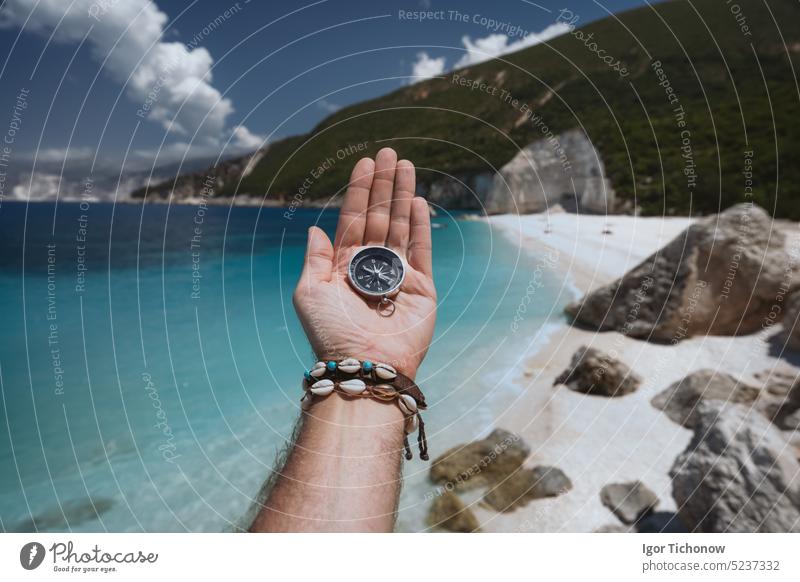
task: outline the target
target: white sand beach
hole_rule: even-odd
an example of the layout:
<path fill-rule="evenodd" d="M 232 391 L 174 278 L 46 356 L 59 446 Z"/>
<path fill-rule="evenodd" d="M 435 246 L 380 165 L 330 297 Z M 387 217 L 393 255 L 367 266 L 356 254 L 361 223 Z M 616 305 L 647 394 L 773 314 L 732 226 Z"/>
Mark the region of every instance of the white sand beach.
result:
<path fill-rule="evenodd" d="M 705 368 L 721 369 L 757 384 L 754 373 L 791 369 L 786 362 L 769 355 L 766 338 L 774 332 L 735 337 L 694 337 L 674 346 L 653 344 L 611 332 L 598 333 L 569 326 L 557 313 L 550 319 L 559 327 L 542 349 L 522 365 L 515 380 L 522 388 L 518 401 L 497 419 L 496 426 L 520 434 L 533 450 L 526 466 L 551 465 L 562 469 L 574 484 L 571 492 L 555 498 L 537 500 L 510 513 L 495 513 L 476 503 L 470 504 L 484 531 L 589 532 L 606 525 L 620 524 L 616 517 L 600 503 L 599 491 L 605 484 L 640 480 L 661 499 L 656 511 L 674 511 L 669 470 L 690 439 L 691 432 L 673 422 L 649 403 L 653 396 L 691 372 Z M 687 218 L 646 218 L 630 216 L 590 216 L 561 213 L 549 215 L 505 215 L 489 218 L 492 225 L 534 254 L 558 251 L 557 273 L 583 293 L 611 282 L 671 240 L 692 222 Z M 637 392 L 617 399 L 579 394 L 563 386 L 553 386 L 554 379 L 567 367 L 574 352 L 582 345 L 596 346 L 623 361 L 645 380 Z"/>

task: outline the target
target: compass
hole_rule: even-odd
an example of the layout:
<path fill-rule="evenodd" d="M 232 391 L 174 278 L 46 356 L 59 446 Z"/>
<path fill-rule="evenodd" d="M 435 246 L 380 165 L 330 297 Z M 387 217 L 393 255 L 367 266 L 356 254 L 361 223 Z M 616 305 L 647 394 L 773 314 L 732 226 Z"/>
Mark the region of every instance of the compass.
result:
<path fill-rule="evenodd" d="M 349 264 L 348 275 L 350 282 L 357 292 L 369 298 L 379 298 L 382 302 L 388 302 L 389 298 L 397 294 L 405 276 L 405 266 L 401 257 L 391 249 L 381 246 L 368 246 L 356 250 Z"/>

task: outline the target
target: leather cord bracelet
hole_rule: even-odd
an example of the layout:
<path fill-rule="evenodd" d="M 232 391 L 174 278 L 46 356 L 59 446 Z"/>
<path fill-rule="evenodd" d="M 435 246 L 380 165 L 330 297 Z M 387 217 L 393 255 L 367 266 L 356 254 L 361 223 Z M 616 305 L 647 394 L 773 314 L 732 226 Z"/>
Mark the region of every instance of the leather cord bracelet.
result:
<path fill-rule="evenodd" d="M 429 460 L 424 424 L 419 412 L 427 408 L 424 395 L 415 382 L 388 364 L 368 360 L 360 361 L 354 358 L 347 358 L 340 361 L 317 362 L 311 369 L 305 372 L 303 386 L 305 393 L 301 401 L 304 410 L 310 409 L 315 397 L 324 397 L 336 392 L 348 397 L 366 397 L 384 401 L 395 401 L 404 416 L 404 447 L 406 460 L 413 458 L 407 436 L 418 430 L 418 446 L 421 460 Z"/>

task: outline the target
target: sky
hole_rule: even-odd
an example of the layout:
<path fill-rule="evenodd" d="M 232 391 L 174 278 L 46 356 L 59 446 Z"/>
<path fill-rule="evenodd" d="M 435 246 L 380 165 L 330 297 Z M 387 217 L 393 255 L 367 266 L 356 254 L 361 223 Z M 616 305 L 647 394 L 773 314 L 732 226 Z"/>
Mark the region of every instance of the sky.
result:
<path fill-rule="evenodd" d="M 578 25 L 644 4 L 644 0 L 572 0 L 561 2 L 518 0 L 440 2 L 436 0 L 361 1 L 327 0 L 270 1 L 230 0 L 2 0 L 0 7 L 0 129 L 15 120 L 12 154 L 18 161 L 38 159 L 40 163 L 87 160 L 118 165 L 124 157 L 128 169 L 171 163 L 185 158 L 240 155 L 288 135 L 304 133 L 340 107 L 377 96 L 432 75 L 535 44 L 566 31 L 555 22 L 562 7 L 580 16 Z"/>

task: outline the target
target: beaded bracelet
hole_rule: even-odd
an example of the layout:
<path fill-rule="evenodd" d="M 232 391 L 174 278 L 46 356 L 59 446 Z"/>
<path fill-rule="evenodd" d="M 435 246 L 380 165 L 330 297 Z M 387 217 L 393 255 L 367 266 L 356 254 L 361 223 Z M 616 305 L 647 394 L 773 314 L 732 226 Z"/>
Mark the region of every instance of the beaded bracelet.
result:
<path fill-rule="evenodd" d="M 354 358 L 347 358 L 340 361 L 317 362 L 311 369 L 305 372 L 303 386 L 305 393 L 301 401 L 304 410 L 308 410 L 314 402 L 314 397 L 325 397 L 335 392 L 351 397 L 369 397 L 384 401 L 395 401 L 404 416 L 404 443 L 405 457 L 409 460 L 413 457 L 408 440 L 408 436 L 418 430 L 418 445 L 421 459 L 429 460 L 423 420 L 418 412 L 427 408 L 424 395 L 416 384 L 409 378 L 399 373 L 390 365 L 368 360 L 360 361 Z"/>

